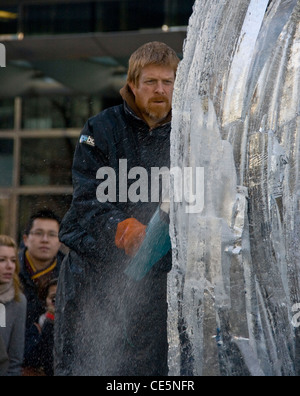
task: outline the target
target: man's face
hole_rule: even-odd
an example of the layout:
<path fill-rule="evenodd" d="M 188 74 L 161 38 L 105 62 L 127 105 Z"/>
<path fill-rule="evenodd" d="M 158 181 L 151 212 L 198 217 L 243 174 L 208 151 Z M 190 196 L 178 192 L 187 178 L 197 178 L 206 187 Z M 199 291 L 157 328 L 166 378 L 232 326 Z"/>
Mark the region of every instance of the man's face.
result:
<path fill-rule="evenodd" d="M 59 224 L 55 220 L 47 219 L 36 219 L 33 224 L 32 228 L 29 235 L 24 235 L 24 241 L 25 245 L 28 249 L 29 254 L 32 258 L 41 262 L 47 262 L 53 259 L 57 254 L 61 245 L 58 237 L 59 231 Z"/>
<path fill-rule="evenodd" d="M 171 111 L 172 105 L 172 101 L 175 79 L 175 74 L 173 69 L 167 66 L 149 65 L 142 70 L 138 85 L 131 83 L 129 85 L 135 96 L 136 105 L 142 113 L 150 127 L 154 127 L 165 120 Z"/>

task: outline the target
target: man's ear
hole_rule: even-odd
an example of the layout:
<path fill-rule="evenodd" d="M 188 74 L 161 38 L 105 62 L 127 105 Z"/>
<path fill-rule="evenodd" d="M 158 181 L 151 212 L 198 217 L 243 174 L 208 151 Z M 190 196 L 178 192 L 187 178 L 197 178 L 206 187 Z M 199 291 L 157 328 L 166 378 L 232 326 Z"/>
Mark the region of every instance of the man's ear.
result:
<path fill-rule="evenodd" d="M 135 92 L 136 88 L 135 84 L 132 82 L 128 82 L 128 84 L 131 90 L 135 96 L 136 96 Z"/>

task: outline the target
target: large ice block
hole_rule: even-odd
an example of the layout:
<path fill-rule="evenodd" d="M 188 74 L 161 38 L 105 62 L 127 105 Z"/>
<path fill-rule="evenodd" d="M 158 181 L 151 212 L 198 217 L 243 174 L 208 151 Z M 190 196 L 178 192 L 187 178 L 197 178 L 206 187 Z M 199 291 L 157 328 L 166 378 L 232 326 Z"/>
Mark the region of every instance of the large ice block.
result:
<path fill-rule="evenodd" d="M 196 0 L 175 88 L 173 108 L 171 167 L 203 167 L 205 171 L 204 195 L 205 203 L 203 211 L 197 214 L 188 214 L 186 202 L 176 203 L 171 199 L 171 235 L 173 250 L 173 268 L 168 278 L 169 328 L 169 361 L 170 375 L 294 375 L 299 372 L 298 361 L 299 338 L 297 323 L 293 318 L 300 299 L 299 271 L 300 267 L 300 179 L 300 0 Z M 175 197 L 176 183 L 171 183 Z"/>

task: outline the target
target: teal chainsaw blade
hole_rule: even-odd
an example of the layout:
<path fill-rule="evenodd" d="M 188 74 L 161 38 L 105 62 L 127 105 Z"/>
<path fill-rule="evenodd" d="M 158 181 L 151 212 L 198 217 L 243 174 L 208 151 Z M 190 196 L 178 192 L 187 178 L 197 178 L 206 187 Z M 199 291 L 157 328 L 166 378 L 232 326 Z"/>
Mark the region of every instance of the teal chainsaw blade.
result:
<path fill-rule="evenodd" d="M 138 252 L 125 271 L 125 274 L 130 278 L 136 281 L 140 281 L 146 276 L 156 263 L 157 263 L 171 250 L 171 242 L 169 234 L 169 224 L 162 219 L 160 206 L 158 207 L 146 230 L 146 237 Z"/>

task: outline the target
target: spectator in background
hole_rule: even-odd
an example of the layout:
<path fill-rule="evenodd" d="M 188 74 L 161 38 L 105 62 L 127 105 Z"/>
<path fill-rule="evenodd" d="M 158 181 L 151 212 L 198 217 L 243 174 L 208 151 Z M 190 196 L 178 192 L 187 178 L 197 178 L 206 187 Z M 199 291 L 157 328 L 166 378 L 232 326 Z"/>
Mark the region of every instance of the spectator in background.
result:
<path fill-rule="evenodd" d="M 54 346 L 54 329 L 55 307 L 55 303 L 58 280 L 56 279 L 50 281 L 45 290 L 45 312 L 39 319 L 38 323 L 35 323 L 28 332 L 31 342 L 26 345 L 24 366 L 31 368 L 31 374 L 34 372 L 41 376 L 53 376 L 54 372 L 53 354 Z"/>
<path fill-rule="evenodd" d="M 58 278 L 61 264 L 64 256 L 59 250 L 61 245 L 58 235 L 59 234 L 60 220 L 55 213 L 49 210 L 43 210 L 31 216 L 24 234 L 23 239 L 25 247 L 20 254 L 21 271 L 20 276 L 28 306 L 27 311 L 25 351 L 31 351 L 31 344 L 36 342 L 31 337 L 31 330 L 33 325 L 38 323 L 40 316 L 45 313 L 45 291 L 50 281 Z M 25 357 L 25 362 L 32 362 L 32 356 L 28 356 L 26 352 Z M 30 367 L 26 366 L 28 372 L 30 372 Z"/>
<path fill-rule="evenodd" d="M 0 327 L 1 353 L 0 360 L 5 363 L 1 368 L 1 374 L 5 376 L 21 376 L 21 369 L 23 361 L 24 349 L 25 324 L 26 318 L 26 300 L 24 296 L 21 292 L 19 279 L 18 275 L 19 269 L 17 246 L 13 239 L 7 236 L 0 235 L 0 303 L 5 306 L 5 327 Z"/>

